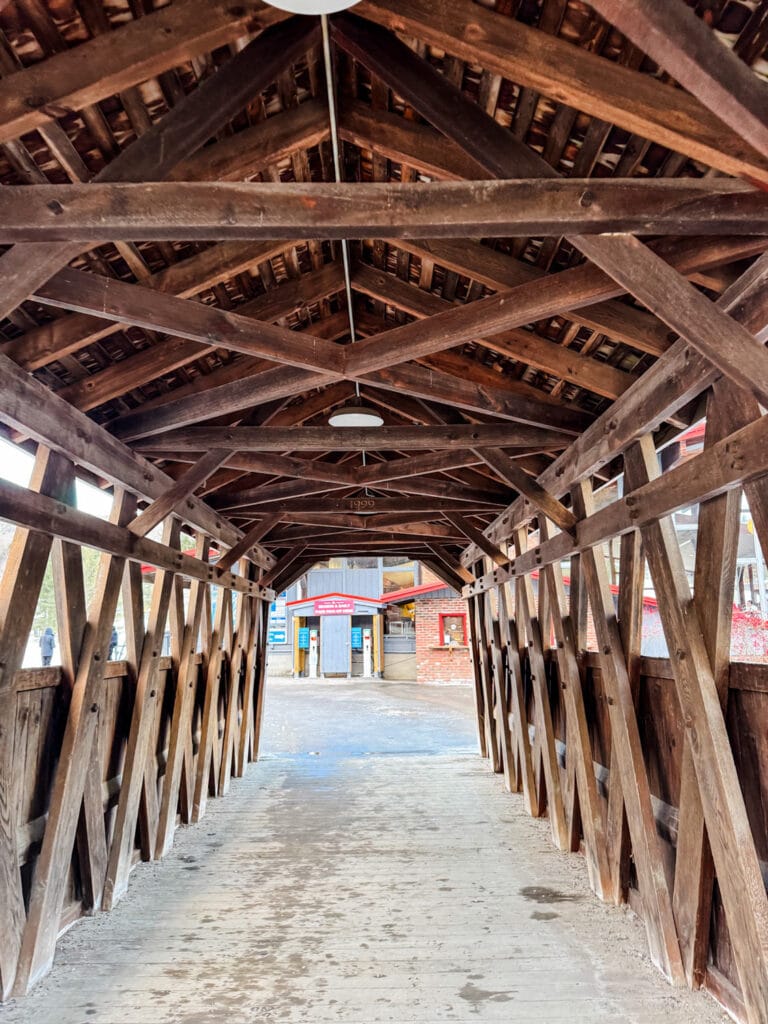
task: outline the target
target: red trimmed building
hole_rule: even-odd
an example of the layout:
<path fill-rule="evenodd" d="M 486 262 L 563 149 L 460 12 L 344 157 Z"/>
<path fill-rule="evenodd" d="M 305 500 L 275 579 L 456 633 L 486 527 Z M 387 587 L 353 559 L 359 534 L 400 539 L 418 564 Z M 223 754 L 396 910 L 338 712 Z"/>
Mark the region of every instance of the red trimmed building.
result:
<path fill-rule="evenodd" d="M 388 627 L 398 618 L 410 618 L 414 626 L 414 677 L 417 682 L 440 683 L 472 682 L 472 665 L 469 644 L 468 610 L 466 601 L 439 580 L 386 594 Z M 385 657 L 384 678 L 392 678 L 387 671 L 387 663 Z"/>

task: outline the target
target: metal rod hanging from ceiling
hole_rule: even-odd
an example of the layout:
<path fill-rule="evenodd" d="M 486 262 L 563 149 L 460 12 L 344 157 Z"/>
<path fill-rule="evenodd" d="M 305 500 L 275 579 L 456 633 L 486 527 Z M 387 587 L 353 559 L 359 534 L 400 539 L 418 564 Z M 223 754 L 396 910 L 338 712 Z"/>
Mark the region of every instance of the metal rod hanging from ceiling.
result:
<path fill-rule="evenodd" d="M 321 19 L 324 60 L 330 125 L 330 137 L 332 149 L 335 179 L 337 183 L 342 183 L 337 113 L 333 76 L 333 70 L 328 23 L 328 15 L 322 14 Z M 350 327 L 351 343 L 355 342 L 356 338 L 351 281 L 348 239 L 341 239 L 342 257 L 349 322 Z M 359 395 L 359 384 L 356 383 L 356 391 Z"/>

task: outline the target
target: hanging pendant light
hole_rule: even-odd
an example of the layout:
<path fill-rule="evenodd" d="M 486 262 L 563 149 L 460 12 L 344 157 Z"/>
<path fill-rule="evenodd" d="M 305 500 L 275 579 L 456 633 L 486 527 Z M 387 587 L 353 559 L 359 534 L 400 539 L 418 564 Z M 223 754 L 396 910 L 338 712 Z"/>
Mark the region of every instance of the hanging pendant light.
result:
<path fill-rule="evenodd" d="M 270 5 L 277 8 L 294 14 L 309 15 L 320 15 L 336 13 L 353 7 L 360 0 L 266 0 Z"/>
<path fill-rule="evenodd" d="M 364 404 L 361 399 L 357 398 L 331 413 L 328 420 L 330 426 L 343 428 L 378 427 L 384 423 L 383 418 L 378 411 Z"/>

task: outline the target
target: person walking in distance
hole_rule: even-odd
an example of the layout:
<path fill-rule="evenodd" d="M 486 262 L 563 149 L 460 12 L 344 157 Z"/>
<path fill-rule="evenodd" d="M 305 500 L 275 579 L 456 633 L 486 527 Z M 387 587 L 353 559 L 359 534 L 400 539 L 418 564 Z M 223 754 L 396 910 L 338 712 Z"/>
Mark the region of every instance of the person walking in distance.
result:
<path fill-rule="evenodd" d="M 117 630 L 115 626 L 113 626 L 110 641 L 108 659 L 113 660 L 115 651 L 118 643 L 118 634 Z"/>
<path fill-rule="evenodd" d="M 50 666 L 55 643 L 55 636 L 52 628 L 49 625 L 45 630 L 39 641 L 43 666 Z"/>

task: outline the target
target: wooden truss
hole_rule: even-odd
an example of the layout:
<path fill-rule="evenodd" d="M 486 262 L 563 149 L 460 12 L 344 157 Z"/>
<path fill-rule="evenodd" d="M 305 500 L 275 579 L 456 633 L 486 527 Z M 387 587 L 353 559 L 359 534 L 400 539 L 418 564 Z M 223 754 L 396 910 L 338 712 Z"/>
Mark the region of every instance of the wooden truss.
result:
<path fill-rule="evenodd" d="M 6 437 L 35 454 L 29 487 L 0 482 L 0 518 L 16 526 L 0 592 L 0 992 L 22 994 L 50 967 L 59 931 L 78 915 L 112 907 L 126 891 L 134 861 L 163 857 L 179 823 L 193 823 L 259 752 L 269 601 L 320 559 L 363 552 L 416 558 L 468 599 L 480 752 L 534 816 L 546 816 L 557 848 L 584 852 L 590 884 L 598 899 L 631 902 L 645 923 L 651 957 L 672 982 L 707 987 L 742 1020 L 768 1023 L 768 839 L 762 814 L 768 783 L 761 760 L 766 670 L 731 660 L 731 617 L 743 494 L 764 552 L 768 549 L 768 87 L 752 68 L 768 47 L 768 3 L 760 0 L 733 37 L 722 5 L 683 2 L 545 0 L 534 14 L 518 0 L 366 0 L 329 22 L 337 121 L 330 120 L 318 20 L 291 18 L 267 4 L 179 0 L 138 18 L 128 0 L 59 5 L 20 0 L 0 7 L 0 420 Z M 63 665 L 34 671 L 20 668 L 39 595 L 51 571 Z M 669 659 L 642 657 L 645 575 L 653 582 Z M 706 416 L 703 451 L 660 474 L 657 451 Z M 328 415 L 357 396 L 385 420 L 381 429 L 330 428 Z M 670 515 L 700 506 L 696 563 L 687 573 Z M 104 486 L 113 501 L 108 522 L 75 506 L 76 477 Z M 124 662 L 106 658 L 118 601 L 129 630 Z M 85 595 L 83 548 L 100 552 L 97 590 Z M 342 181 L 334 176 L 333 143 L 340 145 Z"/>

